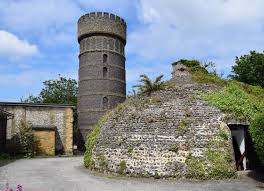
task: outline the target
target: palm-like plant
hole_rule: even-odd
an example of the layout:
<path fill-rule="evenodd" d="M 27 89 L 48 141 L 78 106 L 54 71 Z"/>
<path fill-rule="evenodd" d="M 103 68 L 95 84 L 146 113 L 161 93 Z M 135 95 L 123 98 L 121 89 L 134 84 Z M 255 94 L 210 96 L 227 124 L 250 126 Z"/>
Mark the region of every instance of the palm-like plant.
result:
<path fill-rule="evenodd" d="M 153 82 L 147 75 L 143 74 L 144 75 L 140 75 L 141 80 L 140 78 L 139 82 L 143 83 L 138 85 L 133 86 L 133 88 L 137 88 L 139 92 L 137 93 L 142 94 L 144 94 L 148 96 L 152 95 L 150 94 L 152 93 L 158 90 L 159 90 L 163 89 L 164 85 L 164 81 L 162 81 L 163 75 L 158 76 Z"/>

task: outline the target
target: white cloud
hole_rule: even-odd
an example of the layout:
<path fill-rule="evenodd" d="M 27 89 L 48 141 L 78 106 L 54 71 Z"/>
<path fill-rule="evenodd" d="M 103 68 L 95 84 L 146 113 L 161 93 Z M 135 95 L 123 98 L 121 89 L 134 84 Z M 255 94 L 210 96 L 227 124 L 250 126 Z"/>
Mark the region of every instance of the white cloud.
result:
<path fill-rule="evenodd" d="M 200 60 L 211 60 L 218 63 L 217 68 L 222 71 L 228 72 L 230 69 L 235 57 L 246 53 L 250 50 L 263 50 L 264 44 L 264 16 L 263 12 L 264 0 L 254 0 L 250 1 L 244 0 L 216 0 L 212 1 L 208 0 L 168 0 L 164 1 L 154 0 L 140 0 L 138 7 L 138 20 L 142 23 L 140 27 L 129 33 L 128 40 L 127 53 L 142 57 L 145 61 L 152 64 L 156 62 L 164 61 L 174 57 L 174 59 L 188 58 L 189 59 L 196 58 Z"/>
<path fill-rule="evenodd" d="M 68 0 L 47 0 L 43 1 L 35 0 L 23 0 L 19 1 L 15 0 L 9 0 L 7 1 L 0 1 L 0 9 L 1 23 L 6 27 L 14 31 L 18 30 L 21 31 L 42 32 L 40 33 L 47 32 L 46 30 L 50 27 L 54 29 L 58 29 L 68 23 L 71 23 L 77 20 L 77 18 L 80 13 L 80 9 L 74 1 Z"/>
<path fill-rule="evenodd" d="M 9 58 L 17 58 L 35 55 L 38 53 L 38 48 L 36 45 L 32 44 L 31 44 L 25 40 L 19 39 L 18 37 L 13 34 L 3 30 L 0 30 L 0 56 L 1 56 Z"/>

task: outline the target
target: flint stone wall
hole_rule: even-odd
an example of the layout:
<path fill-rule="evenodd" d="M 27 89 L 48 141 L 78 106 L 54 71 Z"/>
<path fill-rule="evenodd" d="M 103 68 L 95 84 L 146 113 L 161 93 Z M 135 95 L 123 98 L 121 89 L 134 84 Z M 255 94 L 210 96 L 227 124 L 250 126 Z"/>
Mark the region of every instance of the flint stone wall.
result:
<path fill-rule="evenodd" d="M 204 156 L 207 150 L 209 141 L 217 137 L 220 130 L 220 126 L 228 132 L 230 138 L 230 132 L 227 126 L 223 121 L 224 115 L 220 110 L 210 106 L 205 102 L 194 98 L 198 90 L 209 91 L 217 87 L 212 86 L 195 84 L 188 84 L 175 88 L 169 88 L 153 95 L 150 103 L 145 104 L 135 99 L 125 104 L 125 109 L 117 109 L 111 112 L 102 126 L 100 132 L 99 139 L 93 151 L 93 159 L 95 163 L 95 168 L 100 170 L 103 159 L 107 165 L 107 170 L 111 172 L 119 172 L 121 162 L 125 161 L 126 167 L 123 173 L 146 175 L 155 176 L 153 175 L 166 176 L 184 176 L 187 171 L 186 159 L 190 155 L 198 157 Z"/>
<path fill-rule="evenodd" d="M 1 109 L 13 114 L 14 118 L 7 121 L 7 143 L 11 143 L 12 136 L 17 132 L 17 126 L 22 118 L 34 126 L 39 126 L 46 127 L 55 126 L 56 141 L 55 148 L 56 153 L 61 154 L 72 155 L 73 133 L 73 111 L 72 106 L 66 107 L 43 106 L 38 107 L 37 105 L 30 105 L 16 104 L 18 105 L 10 104 L 12 105 L 6 104 L 0 104 Z"/>

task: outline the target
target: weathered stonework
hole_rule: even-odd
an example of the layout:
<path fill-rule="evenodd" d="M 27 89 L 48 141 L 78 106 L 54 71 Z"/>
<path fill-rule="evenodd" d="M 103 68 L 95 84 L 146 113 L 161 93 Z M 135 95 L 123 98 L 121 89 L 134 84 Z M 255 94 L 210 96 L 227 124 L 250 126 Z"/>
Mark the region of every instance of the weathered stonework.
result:
<path fill-rule="evenodd" d="M 73 110 L 71 108 L 67 108 L 66 110 L 65 108 L 64 115 L 65 120 L 64 123 L 64 151 L 66 155 L 71 155 L 73 154 L 72 150 L 73 152 Z"/>
<path fill-rule="evenodd" d="M 12 137 L 17 131 L 17 126 L 22 119 L 23 119 L 30 123 L 34 127 L 40 127 L 47 128 L 54 127 L 55 135 L 55 150 L 56 154 L 61 154 L 72 155 L 73 123 L 73 106 L 69 105 L 60 105 L 38 104 L 16 103 L 10 103 L 0 103 L 0 108 L 13 114 L 14 118 L 7 121 L 7 143 L 11 141 Z"/>
<path fill-rule="evenodd" d="M 168 87 L 164 90 L 155 93 L 150 97 L 136 98 L 132 98 L 128 100 L 109 113 L 105 121 L 100 128 L 99 138 L 93 150 L 92 160 L 94 161 L 92 168 L 99 170 L 120 173 L 120 167 L 123 173 L 147 176 L 178 177 L 192 177 L 194 166 L 199 163 L 194 160 L 206 160 L 203 164 L 208 169 L 215 161 L 207 156 L 213 152 L 222 153 L 227 159 L 222 160 L 223 166 L 231 175 L 234 170 L 234 158 L 232 158 L 232 144 L 230 131 L 224 120 L 224 114 L 204 101 L 200 100 L 197 95 L 201 91 L 205 92 L 218 88 L 213 85 L 197 84 L 191 81 L 187 74 L 185 80 L 180 84 L 176 86 Z M 178 71 L 174 72 L 177 76 Z M 177 80 L 177 77 L 172 78 Z"/>
<path fill-rule="evenodd" d="M 95 13 L 94 12 L 81 16 L 78 22 L 78 41 L 80 45 L 79 64 L 79 84 L 78 107 L 78 125 L 84 140 L 98 120 L 106 111 L 115 107 L 119 103 L 123 102 L 126 97 L 125 64 L 126 27 L 125 20 L 113 14 L 99 12 Z"/>

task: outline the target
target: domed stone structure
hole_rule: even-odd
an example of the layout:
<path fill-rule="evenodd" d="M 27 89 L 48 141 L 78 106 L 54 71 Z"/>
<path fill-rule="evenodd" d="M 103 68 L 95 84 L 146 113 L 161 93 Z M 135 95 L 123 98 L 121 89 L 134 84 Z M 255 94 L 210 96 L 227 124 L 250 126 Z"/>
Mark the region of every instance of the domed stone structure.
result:
<path fill-rule="evenodd" d="M 102 118 L 87 143 L 87 152 L 85 158 L 85 165 L 93 169 L 118 173 L 144 176 L 165 177 L 177 177 L 200 178 L 204 179 L 213 177 L 215 178 L 230 177 L 234 176 L 236 171 L 232 145 L 231 133 L 225 121 L 225 114 L 205 101 L 199 99 L 196 92 L 208 92 L 218 89 L 217 85 L 201 84 L 192 81 L 191 75 L 188 68 L 180 63 L 175 63 L 174 68 L 173 77 L 164 90 L 153 93 L 150 97 L 142 96 L 130 98 Z"/>

